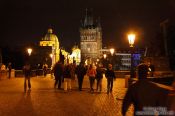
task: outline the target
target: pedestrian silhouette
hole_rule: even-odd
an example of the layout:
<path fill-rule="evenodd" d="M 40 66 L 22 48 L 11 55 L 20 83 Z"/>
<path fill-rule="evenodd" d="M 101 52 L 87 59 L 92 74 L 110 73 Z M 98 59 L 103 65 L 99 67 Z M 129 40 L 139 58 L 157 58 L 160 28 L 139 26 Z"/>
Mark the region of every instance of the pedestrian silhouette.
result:
<path fill-rule="evenodd" d="M 88 77 L 89 75 L 90 87 L 90 92 L 94 92 L 94 89 L 93 88 L 96 74 L 96 70 L 94 66 L 91 64 L 87 72 Z"/>
<path fill-rule="evenodd" d="M 30 80 L 31 72 L 31 67 L 29 63 L 26 63 L 23 68 L 24 76 L 25 76 L 24 81 L 24 92 L 26 92 L 27 86 L 28 85 L 28 90 L 31 90 L 31 84 Z M 28 80 L 28 84 L 27 83 Z"/>
<path fill-rule="evenodd" d="M 54 88 L 56 88 L 57 83 L 58 85 L 58 89 L 61 89 L 61 85 L 63 76 L 63 66 L 61 62 L 57 62 L 54 66 L 53 69 L 52 69 L 55 77 L 55 81 Z"/>
<path fill-rule="evenodd" d="M 160 108 L 164 109 L 166 105 L 166 99 L 168 92 L 162 88 L 158 87 L 156 84 L 151 82 L 147 80 L 148 68 L 149 67 L 145 64 L 140 64 L 138 67 L 138 81 L 130 86 L 124 98 L 122 108 L 122 112 L 123 116 L 125 116 L 128 109 L 131 104 L 135 105 L 134 106 L 134 115 L 150 115 L 151 112 L 151 115 L 155 115 L 156 113 L 156 107 L 159 111 L 160 109 L 158 108 Z"/>
<path fill-rule="evenodd" d="M 11 74 L 12 66 L 11 62 L 9 62 L 7 67 L 8 69 L 8 74 L 9 80 L 11 78 Z"/>
<path fill-rule="evenodd" d="M 108 64 L 108 67 L 106 72 L 105 75 L 107 79 L 107 93 L 112 92 L 113 86 L 113 82 L 116 77 L 115 78 L 115 74 L 112 68 L 112 64 Z"/>
<path fill-rule="evenodd" d="M 79 91 L 82 91 L 83 80 L 86 73 L 86 69 L 83 62 L 81 62 L 76 68 L 75 72 L 76 74 L 78 79 L 78 83 Z"/>
<path fill-rule="evenodd" d="M 64 66 L 63 76 L 64 80 L 64 91 L 71 90 L 71 68 L 70 64 L 66 64 L 68 65 Z"/>
<path fill-rule="evenodd" d="M 49 65 L 45 64 L 44 63 L 43 68 L 44 77 L 46 77 L 47 73 L 48 66 Z"/>
<path fill-rule="evenodd" d="M 96 71 L 97 72 L 96 76 L 97 84 L 97 88 L 96 86 L 97 93 L 98 91 L 101 92 L 102 90 L 102 83 L 103 75 L 104 71 L 103 66 L 102 64 L 98 64 Z"/>

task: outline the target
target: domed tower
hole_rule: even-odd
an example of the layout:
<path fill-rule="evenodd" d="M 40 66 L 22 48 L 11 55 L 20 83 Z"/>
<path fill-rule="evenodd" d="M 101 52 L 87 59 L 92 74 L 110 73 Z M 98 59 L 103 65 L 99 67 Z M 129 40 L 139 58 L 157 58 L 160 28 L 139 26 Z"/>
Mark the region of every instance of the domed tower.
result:
<path fill-rule="evenodd" d="M 58 38 L 54 33 L 53 35 L 53 30 L 50 28 L 49 27 L 47 34 L 43 37 L 45 38 L 42 38 L 41 42 L 40 40 L 40 46 L 51 46 L 52 47 L 52 51 L 51 55 L 52 59 L 52 67 L 58 60 L 59 62 L 59 42 Z"/>

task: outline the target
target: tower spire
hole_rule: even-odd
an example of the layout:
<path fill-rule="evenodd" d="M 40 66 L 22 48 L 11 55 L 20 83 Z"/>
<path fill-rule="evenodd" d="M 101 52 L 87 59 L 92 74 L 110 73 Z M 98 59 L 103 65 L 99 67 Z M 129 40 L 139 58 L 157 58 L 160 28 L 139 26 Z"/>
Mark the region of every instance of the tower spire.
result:
<path fill-rule="evenodd" d="M 94 24 L 93 19 L 93 12 L 92 14 L 93 10 L 92 9 L 88 10 L 86 7 L 86 10 L 84 22 L 84 27 L 90 27 L 94 25 L 93 22 Z"/>
<path fill-rule="evenodd" d="M 86 10 L 84 22 L 84 26 L 85 28 L 88 24 L 88 16 L 87 11 L 88 13 L 87 7 Z"/>

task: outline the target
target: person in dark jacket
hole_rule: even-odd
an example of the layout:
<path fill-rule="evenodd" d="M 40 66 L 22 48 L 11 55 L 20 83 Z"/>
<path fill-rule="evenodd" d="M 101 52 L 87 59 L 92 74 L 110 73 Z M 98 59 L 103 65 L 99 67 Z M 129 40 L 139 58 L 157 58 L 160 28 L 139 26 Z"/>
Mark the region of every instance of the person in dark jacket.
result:
<path fill-rule="evenodd" d="M 71 65 L 70 64 L 66 64 L 68 65 L 64 66 L 63 76 L 64 80 L 64 89 L 65 91 L 70 90 L 71 90 Z"/>
<path fill-rule="evenodd" d="M 148 66 L 145 64 L 140 64 L 138 67 L 138 81 L 130 86 L 124 98 L 122 108 L 122 112 L 123 116 L 125 116 L 128 109 L 131 104 L 135 105 L 134 106 L 134 115 L 156 115 L 155 110 L 157 109 L 159 113 L 161 112 L 165 112 L 164 107 L 166 110 L 166 100 L 168 92 L 168 91 L 162 88 L 161 88 L 154 83 L 147 80 Z M 164 111 L 161 111 L 161 107 L 162 109 Z"/>
<path fill-rule="evenodd" d="M 97 86 L 96 90 L 100 92 L 102 91 L 102 81 L 104 70 L 103 71 L 103 66 L 104 65 L 100 64 L 97 66 L 96 73 L 97 71 L 96 78 L 97 82 Z"/>
<path fill-rule="evenodd" d="M 82 91 L 83 80 L 86 73 L 86 69 L 83 63 L 82 62 L 76 67 L 75 72 L 76 74 L 78 79 L 78 83 L 79 91 Z"/>
<path fill-rule="evenodd" d="M 115 74 L 112 68 L 112 64 L 109 64 L 106 72 L 105 75 L 107 79 L 107 93 L 111 92 L 109 93 L 111 93 L 113 88 L 113 82 L 116 77 L 115 78 Z"/>
<path fill-rule="evenodd" d="M 58 85 L 58 89 L 61 89 L 62 78 L 63 74 L 63 66 L 61 62 L 57 62 L 54 66 L 53 68 L 53 72 L 55 77 L 55 81 L 54 88 L 56 88 L 57 83 Z"/>
<path fill-rule="evenodd" d="M 24 81 L 24 92 L 26 92 L 27 86 L 27 79 L 28 81 L 28 90 L 32 89 L 31 88 L 30 78 L 31 74 L 31 67 L 29 63 L 26 63 L 23 68 L 24 76 L 25 76 Z"/>

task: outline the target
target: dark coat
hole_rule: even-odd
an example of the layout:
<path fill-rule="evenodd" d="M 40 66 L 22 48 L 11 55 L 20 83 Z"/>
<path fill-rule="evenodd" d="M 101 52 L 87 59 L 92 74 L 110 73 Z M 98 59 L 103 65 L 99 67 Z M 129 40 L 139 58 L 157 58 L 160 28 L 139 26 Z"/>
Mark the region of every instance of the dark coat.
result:
<path fill-rule="evenodd" d="M 99 79 L 103 78 L 103 76 L 104 70 L 102 68 L 98 67 L 97 66 L 96 73 L 97 71 L 96 78 Z"/>
<path fill-rule="evenodd" d="M 23 68 L 23 72 L 25 77 L 30 77 L 31 72 L 31 68 L 30 64 L 26 64 Z"/>
<path fill-rule="evenodd" d="M 149 80 L 143 79 L 145 80 L 140 80 L 135 83 L 129 87 L 128 91 L 127 92 L 123 101 L 122 112 L 122 113 L 124 116 L 126 112 L 130 105 L 133 103 L 135 112 L 135 116 L 137 112 L 138 111 L 143 111 L 144 108 L 155 107 L 165 107 L 166 105 L 166 95 L 169 93 L 166 90 L 159 87 L 155 84 L 151 82 L 147 81 Z"/>
<path fill-rule="evenodd" d="M 77 77 L 84 77 L 84 76 L 86 73 L 86 68 L 82 65 L 78 65 L 76 68 L 75 72 L 77 75 Z"/>
<path fill-rule="evenodd" d="M 53 71 L 55 78 L 61 78 L 59 77 L 63 76 L 63 65 L 60 63 L 56 63 L 54 67 L 53 66 Z"/>
<path fill-rule="evenodd" d="M 72 66 L 68 65 L 64 67 L 63 76 L 65 78 L 71 78 L 71 67 Z"/>
<path fill-rule="evenodd" d="M 114 71 L 112 70 L 107 69 L 106 73 L 105 74 L 106 78 L 116 78 L 115 75 Z"/>

